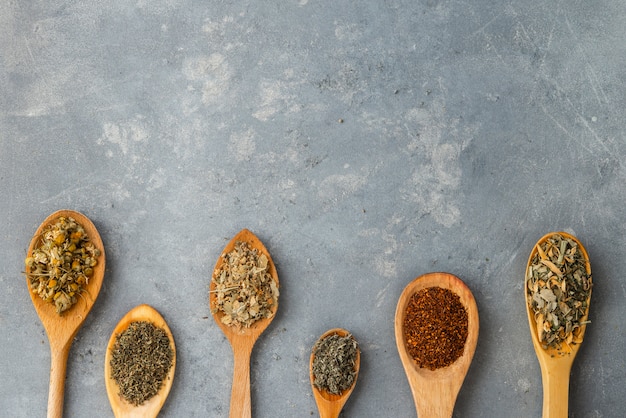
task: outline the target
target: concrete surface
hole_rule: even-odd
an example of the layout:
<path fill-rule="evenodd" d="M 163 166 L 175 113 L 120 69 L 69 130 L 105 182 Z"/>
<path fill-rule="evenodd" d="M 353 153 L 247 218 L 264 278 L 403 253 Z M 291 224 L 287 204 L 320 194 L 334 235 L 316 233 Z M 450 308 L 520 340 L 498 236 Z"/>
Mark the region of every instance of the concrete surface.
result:
<path fill-rule="evenodd" d="M 626 193 L 625 142 L 626 12 L 622 3 L 606 1 L 379 1 L 345 2 L 287 1 L 242 2 L 173 0 L 135 1 L 3 1 L 0 6 L 0 209 L 0 331 L 0 415 L 8 417 L 45 417 L 50 357 L 47 338 L 30 301 L 22 271 L 27 245 L 39 222 L 60 207 L 82 211 L 94 221 L 105 241 L 108 267 L 101 295 L 72 346 L 66 384 L 65 417 L 112 417 L 103 380 L 105 346 L 117 321 L 137 304 L 149 303 L 163 314 L 175 334 L 179 358 L 175 382 L 161 417 L 227 417 L 233 357 L 229 346 L 210 316 L 207 295 L 210 273 L 226 241 L 242 228 L 249 228 L 265 242 L 277 264 L 282 290 L 278 317 L 256 345 L 252 360 L 252 400 L 254 417 L 306 417 L 317 414 L 308 379 L 309 352 L 318 335 L 337 325 L 351 330 L 362 346 L 362 367 L 357 386 L 342 415 L 346 417 L 412 417 L 416 412 L 394 342 L 393 315 L 402 288 L 415 277 L 434 270 L 459 275 L 475 293 L 480 313 L 481 327 L 476 355 L 456 404 L 455 417 L 529 417 L 541 415 L 542 391 L 540 372 L 530 341 L 522 289 L 524 267 L 534 242 L 548 231 L 563 230 L 576 234 L 590 252 L 595 283 L 590 326 L 571 375 L 570 417 L 621 417 L 625 406 Z"/>

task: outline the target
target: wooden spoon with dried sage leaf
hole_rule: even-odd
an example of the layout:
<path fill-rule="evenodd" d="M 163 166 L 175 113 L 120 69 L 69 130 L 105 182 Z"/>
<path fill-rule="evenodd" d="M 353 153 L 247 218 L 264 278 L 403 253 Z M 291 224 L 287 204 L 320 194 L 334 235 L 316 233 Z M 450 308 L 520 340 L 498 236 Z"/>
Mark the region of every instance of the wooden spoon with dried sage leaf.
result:
<path fill-rule="evenodd" d="M 313 393 L 321 418 L 337 418 L 355 387 L 360 367 L 360 349 L 356 340 L 347 330 L 340 328 L 333 328 L 324 333 L 316 342 L 312 349 L 309 368 L 310 372 L 310 379 Z"/>
<path fill-rule="evenodd" d="M 252 349 L 257 339 L 273 320 L 278 309 L 279 281 L 275 265 L 268 251 L 259 238 L 247 229 L 243 229 L 226 245 L 216 264 L 211 281 L 209 295 L 210 308 L 214 319 L 231 344 L 234 356 L 234 371 L 230 404 L 230 417 L 251 417 L 250 360 Z"/>
<path fill-rule="evenodd" d="M 572 364 L 583 340 L 587 324 L 592 287 L 591 268 L 587 251 L 576 237 L 564 232 L 552 232 L 542 237 L 536 244 L 530 254 L 526 270 L 525 287 L 526 308 L 533 345 L 541 367 L 543 388 L 543 418 L 568 417 L 568 406 L 569 378 Z"/>

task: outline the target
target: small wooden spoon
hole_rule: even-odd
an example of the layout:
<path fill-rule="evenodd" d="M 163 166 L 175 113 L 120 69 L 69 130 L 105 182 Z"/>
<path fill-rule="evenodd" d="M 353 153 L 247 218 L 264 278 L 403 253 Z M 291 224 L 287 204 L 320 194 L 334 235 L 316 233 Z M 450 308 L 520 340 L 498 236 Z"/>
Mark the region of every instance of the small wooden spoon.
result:
<path fill-rule="evenodd" d="M 327 391 L 318 389 L 314 383 L 315 378 L 313 372 L 313 363 L 315 356 L 313 351 L 310 358 L 310 378 L 313 394 L 320 414 L 320 418 L 337 418 L 346 402 L 354 389 L 357 380 L 360 367 L 360 349 L 357 349 L 357 354 L 355 364 L 355 368 L 356 374 L 351 387 L 338 395 L 332 394 Z M 336 334 L 342 337 L 349 335 L 347 330 L 340 328 L 334 328 L 324 333 L 318 340 L 321 340 L 331 335 Z"/>
<path fill-rule="evenodd" d="M 164 404 L 172 386 L 176 365 L 176 352 L 174 340 L 172 333 L 165 320 L 155 309 L 148 305 L 144 304 L 136 307 L 127 313 L 119 322 L 113 331 L 108 343 L 105 358 L 105 383 L 108 397 L 113 411 L 116 418 L 142 418 L 156 417 Z M 169 338 L 173 354 L 172 365 L 157 394 L 140 405 L 136 406 L 126 401 L 120 394 L 120 388 L 116 382 L 112 377 L 110 364 L 117 335 L 125 331 L 131 323 L 137 321 L 147 321 L 164 330 Z"/>
<path fill-rule="evenodd" d="M 218 310 L 213 315 L 214 320 L 224 333 L 231 345 L 234 357 L 234 370 L 231 394 L 229 418 L 251 417 L 250 360 L 253 346 L 261 334 L 269 325 L 276 316 L 278 304 L 276 303 L 272 310 L 274 314 L 269 318 L 265 318 L 257 321 L 248 328 L 239 329 L 235 326 L 230 326 L 222 323 L 221 318 L 225 315 Z M 238 241 L 246 242 L 251 249 L 256 249 L 267 257 L 270 274 L 279 288 L 279 281 L 275 265 L 268 251 L 260 240 L 249 230 L 243 228 L 225 247 L 222 254 L 231 252 Z M 209 301 L 212 310 L 217 302 L 217 295 L 215 291 L 215 283 L 211 280 Z M 215 270 L 221 269 L 224 259 L 220 256 L 215 266 Z"/>
<path fill-rule="evenodd" d="M 35 308 L 48 336 L 51 352 L 51 358 L 50 381 L 47 414 L 48 418 L 61 418 L 63 413 L 64 391 L 68 355 L 74 338 L 94 304 L 100 290 L 103 281 L 105 270 L 105 256 L 104 247 L 100 236 L 95 226 L 84 214 L 70 210 L 60 210 L 47 217 L 37 229 L 30 243 L 27 254 L 30 255 L 34 249 L 40 246 L 42 233 L 47 226 L 56 222 L 59 217 L 71 217 L 76 221 L 81 224 L 93 244 L 99 249 L 101 253 L 97 260 L 93 275 L 84 287 L 85 291 L 77 300 L 76 304 L 60 315 L 56 311 L 55 304 L 43 300 L 38 294 L 31 291 L 28 276 L 26 280 L 30 295 Z M 30 274 L 30 268 L 26 266 L 26 274 Z"/>
<path fill-rule="evenodd" d="M 587 251 L 576 237 L 564 232 L 553 232 L 545 235 L 537 242 L 530 254 L 527 265 L 524 288 L 527 313 L 532 341 L 541 368 L 543 391 L 543 418 L 549 418 L 568 417 L 568 399 L 570 371 L 581 344 L 572 344 L 562 350 L 550 347 L 544 350 L 537 334 L 537 326 L 533 311 L 528 302 L 528 295 L 526 279 L 532 260 L 537 253 L 537 248 L 553 235 L 558 234 L 565 238 L 575 241 L 585 260 L 587 274 L 591 277 L 591 268 Z M 584 338 L 586 327 L 585 322 L 588 316 L 591 294 L 591 288 L 587 302 L 587 309 L 584 316 L 580 320 L 581 324 L 579 333 L 580 341 Z"/>
<path fill-rule="evenodd" d="M 446 273 L 429 273 L 416 278 L 407 285 L 399 299 L 395 315 L 395 333 L 397 348 L 410 384 L 416 408 L 419 418 L 436 417 L 452 417 L 455 402 L 473 357 L 477 343 L 479 328 L 479 317 L 475 300 L 469 288 L 456 276 Z M 468 334 L 463 353 L 454 363 L 446 367 L 434 370 L 419 367 L 407 351 L 403 328 L 405 312 L 411 297 L 420 290 L 431 287 L 438 287 L 450 290 L 458 295 L 468 314 Z"/>

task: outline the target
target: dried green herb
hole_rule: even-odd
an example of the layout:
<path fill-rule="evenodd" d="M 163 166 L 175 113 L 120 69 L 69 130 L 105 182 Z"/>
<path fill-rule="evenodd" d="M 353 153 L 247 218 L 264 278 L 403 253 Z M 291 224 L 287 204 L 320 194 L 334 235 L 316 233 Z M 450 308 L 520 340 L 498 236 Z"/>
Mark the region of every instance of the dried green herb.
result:
<path fill-rule="evenodd" d="M 581 325 L 588 323 L 585 316 L 592 286 L 592 280 L 591 275 L 587 273 L 587 262 L 576 241 L 559 235 L 555 234 L 536 247 L 538 252 L 532 259 L 526 276 L 527 302 L 534 313 L 537 329 L 538 338 L 544 349 L 551 348 L 562 349 L 563 345 L 577 344 L 582 342 L 582 337 L 579 333 Z"/>
<path fill-rule="evenodd" d="M 111 369 L 111 376 L 116 382 L 120 390 L 119 394 L 127 401 L 135 406 L 140 405 L 157 394 L 163 383 L 172 365 L 174 355 L 167 332 L 148 321 L 136 321 L 130 323 L 127 329 L 116 336 L 116 340 L 112 350 L 110 363 Z"/>
<path fill-rule="evenodd" d="M 213 272 L 212 279 L 215 288 L 211 292 L 216 293 L 215 302 L 211 308 L 213 313 L 218 312 L 224 313 L 221 319 L 222 323 L 239 327 L 249 327 L 255 322 L 264 318 L 273 317 L 279 294 L 278 286 L 269 271 L 270 265 L 267 256 L 256 249 L 251 249 L 246 242 L 238 241 L 231 252 L 221 254 L 224 261 L 220 269 Z"/>
<path fill-rule="evenodd" d="M 75 304 L 77 300 L 76 296 L 82 292 L 93 272 L 101 252 L 90 240 L 84 228 L 71 217 L 59 217 L 56 222 L 46 227 L 42 233 L 40 245 L 27 256 L 25 263 L 28 268 L 27 277 L 30 284 L 31 291 L 37 294 L 44 300 L 55 304 L 57 313 L 61 314 Z"/>
<path fill-rule="evenodd" d="M 333 394 L 338 395 L 351 387 L 356 377 L 356 363 L 358 352 L 358 344 L 351 334 L 342 337 L 337 334 L 332 334 L 317 341 L 313 348 L 313 352 L 314 356 L 312 366 L 315 387 Z"/>

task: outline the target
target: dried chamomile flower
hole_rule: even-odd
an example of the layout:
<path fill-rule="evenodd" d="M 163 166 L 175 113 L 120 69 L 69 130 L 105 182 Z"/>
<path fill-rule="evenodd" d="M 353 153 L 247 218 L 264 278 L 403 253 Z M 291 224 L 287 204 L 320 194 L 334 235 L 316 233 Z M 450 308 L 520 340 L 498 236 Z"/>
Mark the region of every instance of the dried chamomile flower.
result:
<path fill-rule="evenodd" d="M 269 272 L 270 268 L 267 256 L 256 249 L 251 249 L 246 242 L 238 241 L 231 252 L 222 254 L 223 262 L 222 267 L 213 272 L 212 281 L 214 285 L 215 301 L 212 307 L 212 313 L 220 312 L 224 315 L 221 318 L 222 323 L 239 327 L 249 327 L 258 320 L 273 317 L 279 294 L 278 286 Z"/>
<path fill-rule="evenodd" d="M 31 291 L 39 295 L 43 300 L 54 303 L 57 313 L 61 314 L 75 304 L 77 300 L 76 296 L 83 291 L 93 273 L 101 252 L 90 240 L 84 228 L 71 217 L 59 217 L 56 222 L 48 226 L 42 233 L 40 243 L 24 261 L 29 270 L 26 275 L 30 285 Z"/>

